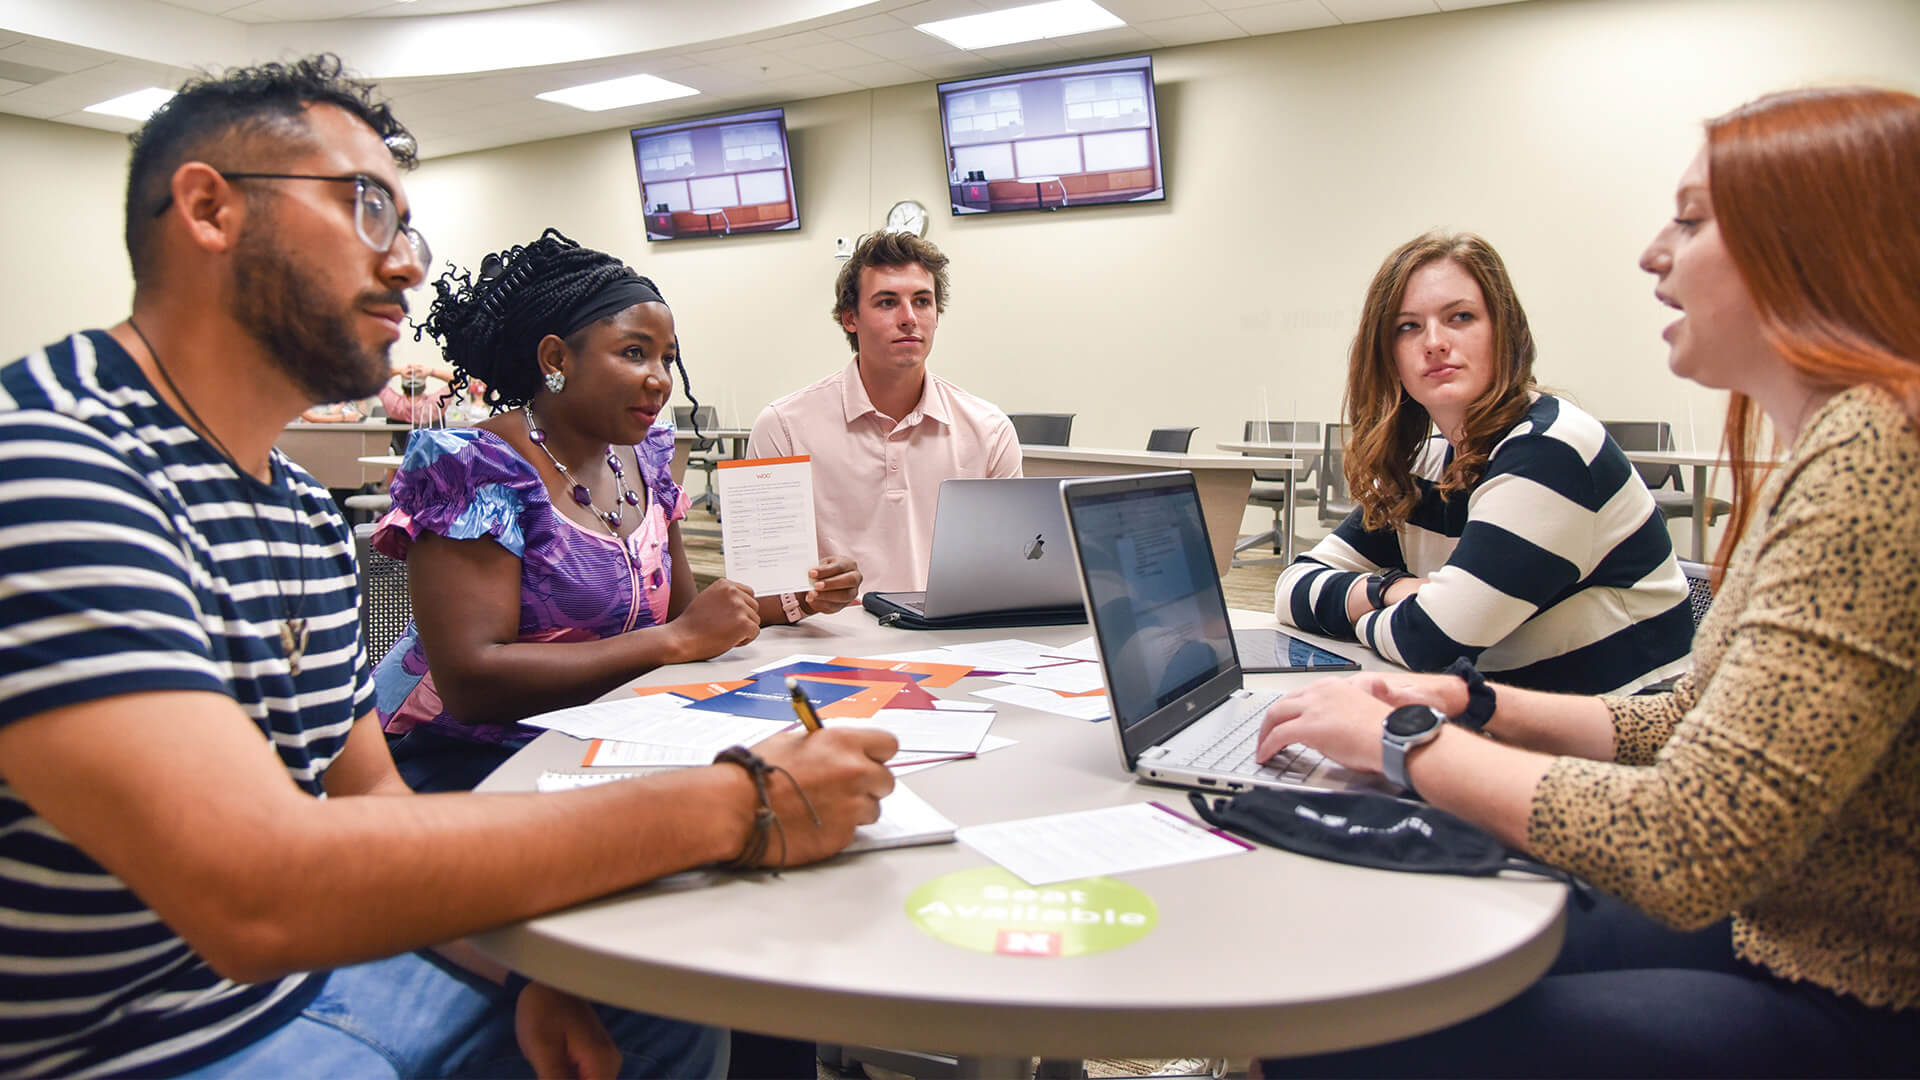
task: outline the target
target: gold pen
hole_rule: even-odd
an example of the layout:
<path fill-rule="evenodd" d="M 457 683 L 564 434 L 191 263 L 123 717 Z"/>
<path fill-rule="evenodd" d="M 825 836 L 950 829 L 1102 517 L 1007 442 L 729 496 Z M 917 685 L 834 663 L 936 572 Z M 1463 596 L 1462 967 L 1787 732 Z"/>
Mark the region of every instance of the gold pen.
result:
<path fill-rule="evenodd" d="M 785 681 L 791 697 L 792 709 L 808 732 L 816 732 L 822 729 L 823 725 L 812 703 L 795 677 L 788 675 Z"/>

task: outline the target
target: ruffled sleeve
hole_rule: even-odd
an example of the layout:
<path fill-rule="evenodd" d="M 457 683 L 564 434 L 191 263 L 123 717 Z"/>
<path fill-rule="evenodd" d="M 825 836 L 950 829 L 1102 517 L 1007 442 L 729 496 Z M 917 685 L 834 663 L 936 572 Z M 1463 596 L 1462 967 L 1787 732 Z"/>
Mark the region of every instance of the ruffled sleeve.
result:
<path fill-rule="evenodd" d="M 526 541 L 521 518 L 529 508 L 549 502 L 545 486 L 530 464 L 495 435 L 479 429 L 421 429 L 412 435 L 401 465 L 390 486 L 394 507 L 378 522 L 370 543 L 387 556 L 403 560 L 412 543 L 423 531 L 463 540 L 490 536 L 515 557 L 524 557 Z"/>
<path fill-rule="evenodd" d="M 683 488 L 672 479 L 671 465 L 675 451 L 676 427 L 670 423 L 656 423 L 649 431 L 642 443 L 634 448 L 636 459 L 640 464 L 647 483 L 650 497 L 660 508 L 668 523 L 684 519 L 689 509 L 689 500 Z"/>

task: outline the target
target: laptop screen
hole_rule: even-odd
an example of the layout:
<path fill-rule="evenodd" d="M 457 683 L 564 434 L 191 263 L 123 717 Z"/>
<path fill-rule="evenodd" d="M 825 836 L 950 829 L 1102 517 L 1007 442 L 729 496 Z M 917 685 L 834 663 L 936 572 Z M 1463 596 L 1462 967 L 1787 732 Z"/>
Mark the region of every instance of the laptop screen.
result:
<path fill-rule="evenodd" d="M 1161 484 L 1073 493 L 1067 503 L 1092 618 L 1105 664 L 1115 719 L 1124 732 L 1203 684 L 1237 668 L 1228 616 L 1213 564 L 1197 494 L 1190 475 L 1180 473 Z"/>

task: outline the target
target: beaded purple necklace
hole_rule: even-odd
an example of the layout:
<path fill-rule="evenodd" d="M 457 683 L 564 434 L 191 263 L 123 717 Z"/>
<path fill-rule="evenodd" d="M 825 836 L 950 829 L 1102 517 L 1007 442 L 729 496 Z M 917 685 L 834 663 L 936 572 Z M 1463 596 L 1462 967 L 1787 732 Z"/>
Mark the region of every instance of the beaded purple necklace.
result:
<path fill-rule="evenodd" d="M 618 531 L 626 506 L 638 507 L 641 499 L 625 482 L 623 466 L 613 449 L 609 447 L 606 459 L 621 493 L 612 510 L 601 511 L 592 501 L 587 485 L 574 480 L 566 466 L 546 446 L 546 433 L 537 426 L 529 406 L 523 405 L 521 409 L 528 427 L 530 440 L 545 454 L 564 480 L 571 482 L 571 498 L 579 505 L 590 510 L 606 525 L 617 540 L 621 540 Z M 622 542 L 623 551 L 629 546 Z"/>

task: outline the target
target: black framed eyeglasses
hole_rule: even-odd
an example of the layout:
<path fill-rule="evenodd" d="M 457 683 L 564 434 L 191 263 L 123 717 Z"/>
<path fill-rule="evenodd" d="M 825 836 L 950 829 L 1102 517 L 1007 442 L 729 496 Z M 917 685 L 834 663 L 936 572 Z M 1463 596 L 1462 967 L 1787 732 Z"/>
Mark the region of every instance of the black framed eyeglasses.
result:
<path fill-rule="evenodd" d="M 389 252 L 397 236 L 404 232 L 414 255 L 425 272 L 431 265 L 431 250 L 426 239 L 417 229 L 401 223 L 396 201 L 391 191 L 382 181 L 364 174 L 329 175 L 258 172 L 219 172 L 224 180 L 308 180 L 337 183 L 353 183 L 355 187 L 355 227 L 360 239 L 376 252 Z M 154 213 L 155 218 L 161 217 L 173 202 L 170 193 Z"/>

